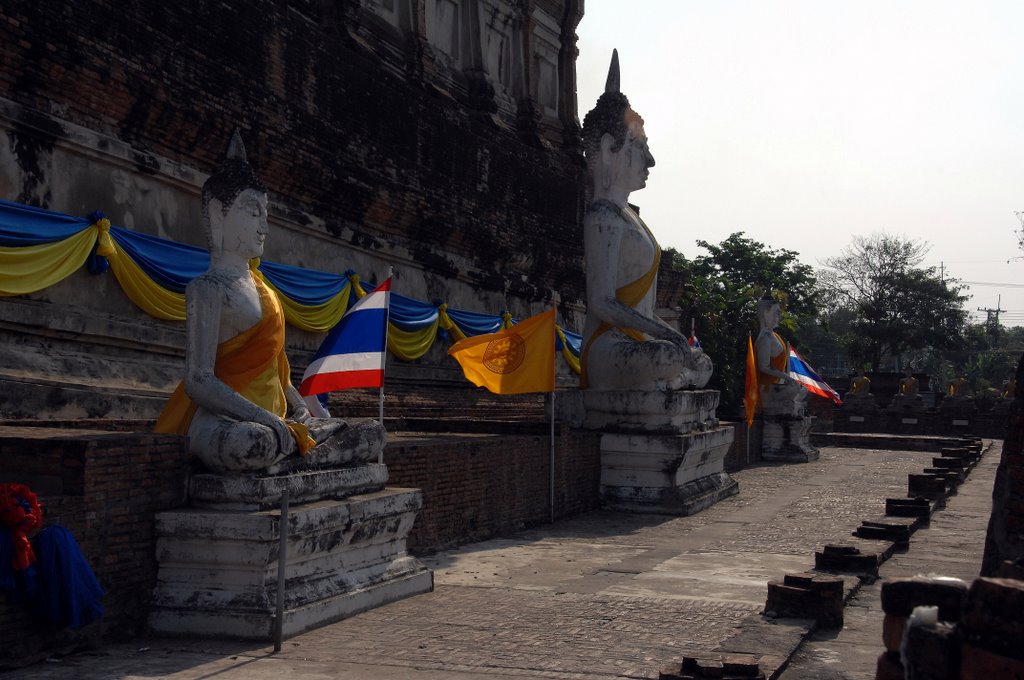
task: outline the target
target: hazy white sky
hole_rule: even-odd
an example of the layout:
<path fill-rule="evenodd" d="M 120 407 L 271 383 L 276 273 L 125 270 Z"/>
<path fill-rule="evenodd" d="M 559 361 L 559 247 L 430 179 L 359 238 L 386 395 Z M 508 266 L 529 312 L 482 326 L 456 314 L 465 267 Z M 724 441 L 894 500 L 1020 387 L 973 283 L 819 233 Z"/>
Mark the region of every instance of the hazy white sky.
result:
<path fill-rule="evenodd" d="M 643 118 L 656 163 L 646 188 L 631 197 L 664 247 L 673 246 L 690 257 L 702 253 L 695 240 L 719 242 L 736 230 L 773 247 L 795 250 L 813 267 L 849 244 L 853 235 L 882 231 L 932 243 L 927 262 L 964 281 L 1005 285 L 971 285 L 971 318 L 983 318 L 977 307 L 995 308 L 1000 295 L 1005 325 L 1024 325 L 1024 260 L 1006 261 L 1021 255 L 1015 232 L 1021 227 L 1013 212 L 1024 209 L 1024 2 L 1013 0 L 587 0 L 579 28 L 578 91 L 580 120 L 602 92 L 613 46 L 619 50 L 623 91 Z"/>

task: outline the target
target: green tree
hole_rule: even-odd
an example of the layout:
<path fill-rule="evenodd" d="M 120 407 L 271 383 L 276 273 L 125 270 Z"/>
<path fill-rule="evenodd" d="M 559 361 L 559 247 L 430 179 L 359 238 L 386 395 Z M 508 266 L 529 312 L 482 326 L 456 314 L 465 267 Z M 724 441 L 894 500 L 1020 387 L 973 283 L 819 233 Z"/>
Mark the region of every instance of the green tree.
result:
<path fill-rule="evenodd" d="M 799 262 L 797 252 L 772 249 L 737 232 L 717 245 L 699 239 L 696 244 L 709 252 L 691 260 L 671 249 L 666 251 L 675 269 L 684 273 L 687 282 L 682 297 L 678 302 L 685 318 L 695 318 L 697 336 L 716 366 L 709 387 L 721 391 L 720 413 L 732 415 L 739 414 L 743 391 L 748 333 L 757 330 L 756 306 L 759 299 L 766 294 L 779 293 L 784 310 L 781 332 L 791 341 L 798 337 L 802 323 L 816 316 L 818 291 L 813 268 Z"/>
<path fill-rule="evenodd" d="M 869 237 L 857 237 L 840 255 L 825 260 L 825 269 L 818 274 L 825 294 L 825 307 L 833 313 L 842 308 L 853 315 L 845 340 L 850 357 L 854 363 L 866 363 L 876 372 L 886 361 L 894 361 L 909 353 L 919 355 L 938 354 L 959 350 L 967 317 L 963 305 L 967 298 L 962 293 L 963 287 L 955 280 L 941 278 L 934 267 L 919 267 L 930 247 L 925 242 L 876 233 Z"/>

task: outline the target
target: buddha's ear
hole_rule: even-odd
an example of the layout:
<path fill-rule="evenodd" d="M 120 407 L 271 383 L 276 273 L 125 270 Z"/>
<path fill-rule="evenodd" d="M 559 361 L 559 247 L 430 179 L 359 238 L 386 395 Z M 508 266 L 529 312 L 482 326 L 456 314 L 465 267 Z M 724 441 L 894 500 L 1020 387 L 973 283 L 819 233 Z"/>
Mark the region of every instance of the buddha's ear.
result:
<path fill-rule="evenodd" d="M 210 245 L 210 255 L 219 254 L 223 253 L 223 227 L 224 219 L 223 204 L 219 199 L 211 198 L 208 205 L 208 210 L 210 233 L 209 237 Z"/>
<path fill-rule="evenodd" d="M 615 144 L 615 139 L 613 135 L 609 133 L 604 133 L 601 138 L 600 143 L 600 151 L 599 160 L 601 167 L 602 182 L 605 189 L 610 186 L 613 169 L 612 161 L 614 156 L 613 148 Z"/>

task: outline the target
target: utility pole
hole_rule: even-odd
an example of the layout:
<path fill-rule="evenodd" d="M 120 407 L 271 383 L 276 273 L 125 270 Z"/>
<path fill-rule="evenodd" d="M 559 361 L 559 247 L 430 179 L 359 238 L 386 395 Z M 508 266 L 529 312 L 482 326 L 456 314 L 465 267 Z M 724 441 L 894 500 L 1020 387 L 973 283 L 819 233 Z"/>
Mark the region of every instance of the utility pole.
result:
<path fill-rule="evenodd" d="M 986 313 L 986 326 L 990 334 L 994 336 L 998 332 L 999 324 L 999 314 L 1004 311 L 1008 310 L 1001 310 L 1001 294 L 997 298 L 997 306 L 995 309 L 989 308 L 978 308 L 978 311 L 982 311 Z"/>

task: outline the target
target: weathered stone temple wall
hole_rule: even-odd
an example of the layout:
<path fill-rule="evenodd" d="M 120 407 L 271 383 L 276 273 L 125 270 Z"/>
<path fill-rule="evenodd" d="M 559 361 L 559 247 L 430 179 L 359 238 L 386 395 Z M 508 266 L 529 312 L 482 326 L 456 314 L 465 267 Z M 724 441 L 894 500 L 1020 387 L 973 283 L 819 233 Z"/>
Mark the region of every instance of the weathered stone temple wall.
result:
<path fill-rule="evenodd" d="M 575 28 L 582 16 L 582 0 L 237 0 L 185 3 L 89 1 L 62 4 L 5 2 L 0 19 L 0 197 L 79 216 L 102 209 L 115 225 L 203 247 L 198 187 L 221 158 L 232 130 L 239 128 L 254 166 L 271 191 L 271 229 L 265 259 L 336 273 L 352 269 L 372 281 L 395 265 L 397 293 L 472 311 L 529 315 L 555 302 L 566 327 L 581 328 L 583 167 L 579 150 L 575 94 Z M 57 286 L 26 297 L 0 299 L 0 345 L 16 349 L 0 362 L 0 377 L 24 380 L 26 372 L 92 385 L 102 381 L 72 360 L 77 347 L 102 363 L 104 356 L 139 368 L 116 376 L 126 388 L 163 390 L 182 356 L 180 326 L 145 318 L 123 294 L 113 276 L 79 272 Z M 289 328 L 289 344 L 300 367 L 319 339 Z M 450 366 L 437 345 L 423 363 Z M 64 356 L 57 368 L 40 357 Z M 154 358 L 152 371 L 141 369 L 147 356 Z"/>

